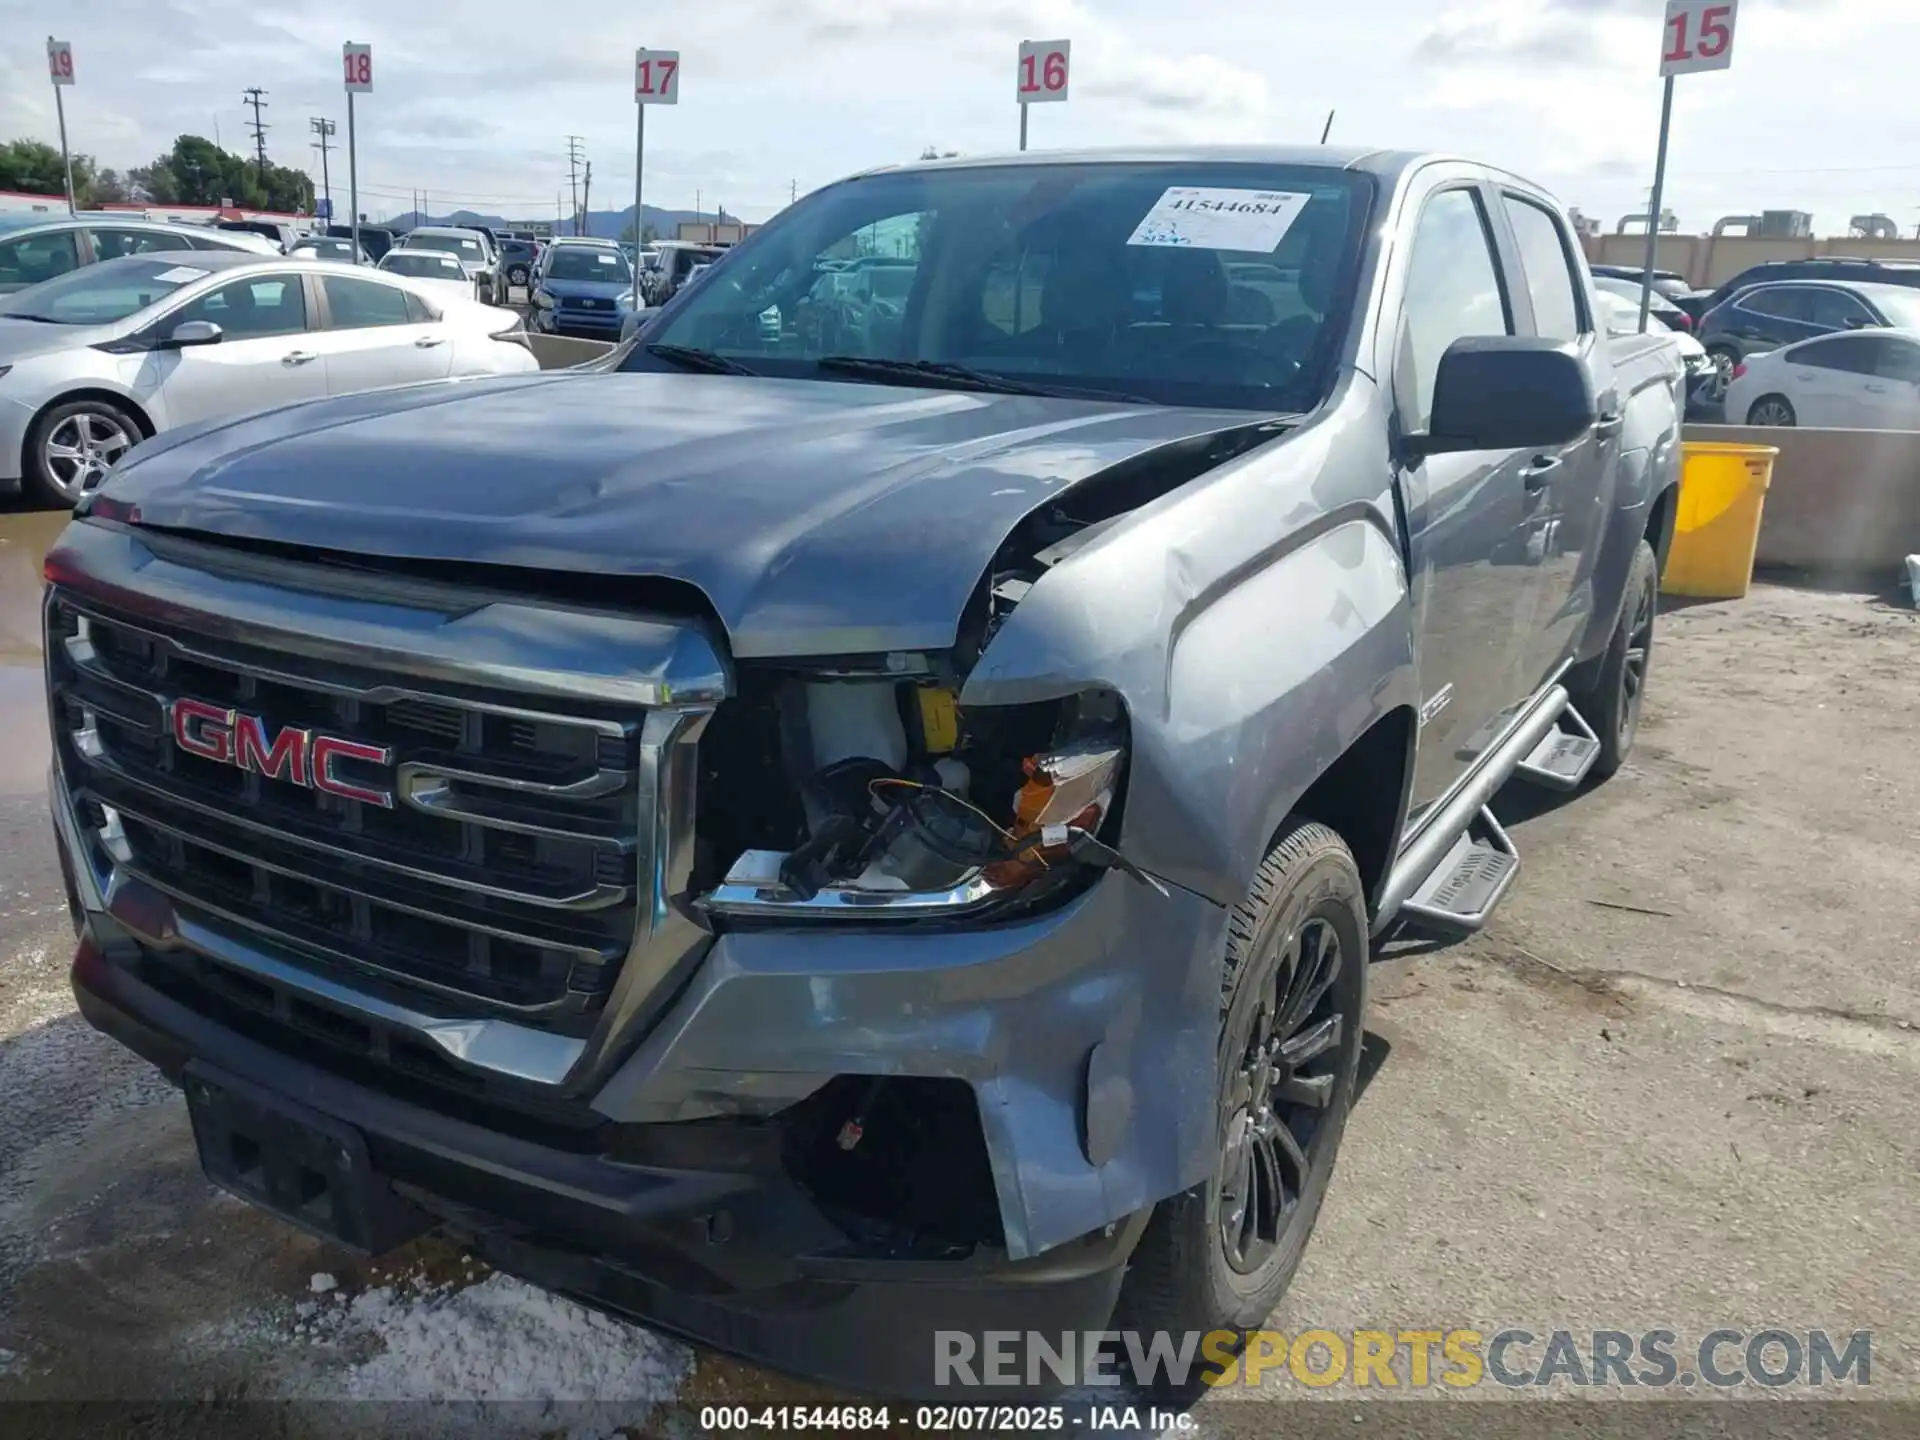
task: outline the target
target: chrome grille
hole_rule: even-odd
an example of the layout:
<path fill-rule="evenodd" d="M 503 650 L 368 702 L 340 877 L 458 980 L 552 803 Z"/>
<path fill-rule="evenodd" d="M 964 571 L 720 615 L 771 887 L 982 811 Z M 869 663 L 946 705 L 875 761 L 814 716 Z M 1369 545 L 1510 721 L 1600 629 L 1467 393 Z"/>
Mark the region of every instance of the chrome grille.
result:
<path fill-rule="evenodd" d="M 474 693 L 420 693 L 395 676 L 325 665 L 136 621 L 59 592 L 48 601 L 49 678 L 63 772 L 84 828 L 103 839 L 109 862 L 147 882 L 204 922 L 266 938 L 318 967 L 429 992 L 482 1013 L 505 1013 L 542 1026 L 568 1026 L 605 1003 L 635 938 L 641 826 L 637 765 L 642 715 L 587 714 Z M 388 747 L 393 756 L 391 808 L 340 797 L 191 754 L 175 744 L 164 720 L 166 703 L 183 697 L 261 717 L 272 730 L 292 726 Z"/>

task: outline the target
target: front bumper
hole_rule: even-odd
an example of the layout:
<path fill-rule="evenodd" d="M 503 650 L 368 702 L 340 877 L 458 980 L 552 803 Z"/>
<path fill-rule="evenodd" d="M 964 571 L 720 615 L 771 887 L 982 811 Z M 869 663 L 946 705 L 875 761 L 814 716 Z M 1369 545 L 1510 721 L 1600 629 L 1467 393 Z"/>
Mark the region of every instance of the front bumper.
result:
<path fill-rule="evenodd" d="M 588 312 L 570 309 L 546 309 L 536 308 L 534 312 L 537 327 L 546 333 L 581 336 L 595 338 L 617 339 L 628 311 L 621 309 Z"/>
<path fill-rule="evenodd" d="M 1115 874 L 1059 913 L 993 930 L 912 935 L 767 931 L 720 936 L 678 1002 L 579 1112 L 586 1126 L 503 1125 L 321 1059 L 206 1009 L 171 983 L 169 956 L 150 950 L 118 918 L 138 884 L 91 868 L 57 774 L 51 789 L 61 858 L 80 939 L 71 978 L 83 1017 L 179 1080 L 197 1062 L 354 1129 L 399 1203 L 446 1227 L 496 1267 L 596 1306 L 736 1354 L 863 1391 L 933 1398 L 938 1331 L 1088 1332 L 1107 1325 L 1128 1257 L 1155 1202 L 1200 1178 L 1212 1144 L 1214 970 L 1198 961 L 1217 933 L 1215 907 L 1177 890 L 1170 900 Z M 752 1136 L 772 1128 L 758 1123 L 846 1072 L 963 1078 L 976 1095 L 1006 1241 L 953 1259 L 903 1258 L 848 1235 Z"/>

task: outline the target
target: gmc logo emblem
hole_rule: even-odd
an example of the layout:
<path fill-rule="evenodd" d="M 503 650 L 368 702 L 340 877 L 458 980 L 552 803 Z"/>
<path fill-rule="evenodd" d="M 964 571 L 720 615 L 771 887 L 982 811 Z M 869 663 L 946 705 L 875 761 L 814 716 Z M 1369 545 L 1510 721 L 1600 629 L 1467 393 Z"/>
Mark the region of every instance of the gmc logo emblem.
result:
<path fill-rule="evenodd" d="M 391 791 L 364 787 L 339 777 L 335 763 L 345 759 L 383 767 L 392 764 L 391 749 L 289 727 L 270 735 L 262 718 L 183 697 L 168 703 L 168 722 L 174 744 L 188 754 L 347 799 L 391 809 L 395 801 Z"/>

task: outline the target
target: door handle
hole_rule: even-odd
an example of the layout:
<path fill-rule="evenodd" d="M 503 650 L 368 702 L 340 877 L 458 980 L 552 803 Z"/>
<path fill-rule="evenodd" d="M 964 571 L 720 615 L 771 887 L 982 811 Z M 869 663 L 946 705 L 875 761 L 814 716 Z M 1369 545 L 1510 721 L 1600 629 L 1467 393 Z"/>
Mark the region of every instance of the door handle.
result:
<path fill-rule="evenodd" d="M 1522 472 L 1523 487 L 1530 492 L 1538 492 L 1549 484 L 1553 476 L 1561 467 L 1563 463 L 1562 458 L 1557 456 L 1537 456 Z"/>
<path fill-rule="evenodd" d="M 1875 384 L 1867 384 L 1862 388 L 1871 393 L 1882 394 L 1886 393 L 1886 389 L 1883 385 Z"/>
<path fill-rule="evenodd" d="M 424 349 L 433 348 L 446 343 L 444 336 L 420 336 L 414 341 L 415 347 Z"/>
<path fill-rule="evenodd" d="M 295 367 L 309 363 L 319 357 L 313 352 L 294 351 L 283 356 L 282 365 L 290 367 Z"/>

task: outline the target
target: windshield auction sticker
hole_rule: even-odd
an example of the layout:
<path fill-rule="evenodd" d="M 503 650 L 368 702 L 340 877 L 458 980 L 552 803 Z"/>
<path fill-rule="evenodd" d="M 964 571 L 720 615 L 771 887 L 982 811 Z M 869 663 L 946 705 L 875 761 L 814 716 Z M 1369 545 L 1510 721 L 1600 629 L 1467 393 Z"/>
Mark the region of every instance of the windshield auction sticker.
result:
<path fill-rule="evenodd" d="M 1169 187 L 1140 222 L 1127 242 L 1130 246 L 1185 247 L 1253 253 L 1269 253 L 1276 249 L 1310 198 L 1306 193 L 1202 187 Z"/>
<path fill-rule="evenodd" d="M 207 270 L 186 266 L 178 266 L 151 277 L 158 283 L 180 284 L 204 278 L 212 272 Z"/>

